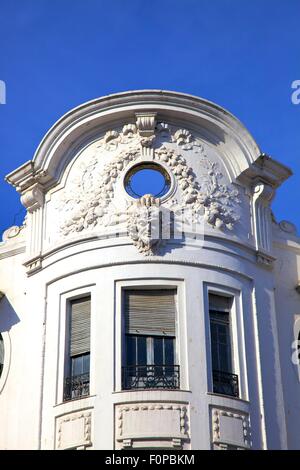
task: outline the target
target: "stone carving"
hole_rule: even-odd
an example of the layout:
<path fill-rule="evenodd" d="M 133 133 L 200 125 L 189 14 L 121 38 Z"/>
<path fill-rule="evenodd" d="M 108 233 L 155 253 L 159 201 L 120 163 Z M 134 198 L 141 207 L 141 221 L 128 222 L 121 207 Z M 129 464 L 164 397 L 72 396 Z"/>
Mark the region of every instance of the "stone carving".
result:
<path fill-rule="evenodd" d="M 62 225 L 61 230 L 64 235 L 74 232 L 81 232 L 82 230 L 95 227 L 103 218 L 107 214 L 106 210 L 112 199 L 114 194 L 114 185 L 121 171 L 133 160 L 139 156 L 139 150 L 129 151 L 116 155 L 114 159 L 106 165 L 101 173 L 97 174 L 97 161 L 96 157 L 84 171 L 83 175 L 82 184 L 78 181 L 73 193 L 64 197 L 63 200 L 67 210 L 69 205 L 71 206 L 70 215 Z"/>
<path fill-rule="evenodd" d="M 201 143 L 194 138 L 189 130 L 175 128 L 166 123 L 160 122 L 156 124 L 156 113 L 137 113 L 136 116 L 137 119 L 136 124 L 127 124 L 123 126 L 122 130 L 111 130 L 107 131 L 100 143 L 99 147 L 109 151 L 113 151 L 123 144 L 130 144 L 139 145 L 146 147 L 150 147 L 153 145 L 159 145 L 162 138 L 164 142 L 175 143 L 180 149 L 187 150 L 193 149 L 193 147 L 201 147 Z"/>
<path fill-rule="evenodd" d="M 251 436 L 249 415 L 238 411 L 233 411 L 226 409 L 212 408 L 212 440 L 219 448 L 223 448 L 225 449 L 233 446 L 237 448 L 250 448 L 252 444 L 251 440 Z"/>
<path fill-rule="evenodd" d="M 5 242 L 9 240 L 18 236 L 23 228 L 25 227 L 23 226 L 13 226 L 4 231 L 3 236 L 2 235 L 3 242 Z"/>
<path fill-rule="evenodd" d="M 297 235 L 297 230 L 296 226 L 292 223 L 288 221 L 282 220 L 279 224 L 280 229 L 287 233 L 294 235 Z"/>
<path fill-rule="evenodd" d="M 128 234 L 139 251 L 145 255 L 149 255 L 157 253 L 162 243 L 160 223 L 160 200 L 148 194 L 135 201 L 129 206 L 128 213 L 128 225 L 127 223 Z"/>
<path fill-rule="evenodd" d="M 272 268 L 275 260 L 275 258 L 267 253 L 261 251 L 257 251 L 256 256 L 257 263 L 260 264 L 266 268 Z"/>
<path fill-rule="evenodd" d="M 146 112 L 144 113 L 136 113 L 137 122 L 136 120 L 137 127 L 140 135 L 140 136 L 145 137 L 150 137 L 154 134 L 155 130 L 156 118 L 156 113 Z"/>
<path fill-rule="evenodd" d="M 222 184 L 222 176 L 217 163 L 210 161 L 205 154 L 201 142 L 194 139 L 190 132 L 184 129 L 175 129 L 164 123 L 159 123 L 154 131 L 155 117 L 151 112 L 148 116 L 139 116 L 136 124 L 126 124 L 120 132 L 112 130 L 106 133 L 98 148 L 103 148 L 109 152 L 117 149 L 119 145 L 126 144 L 126 148 L 118 153 L 99 171 L 99 160 L 97 152 L 90 161 L 82 162 L 81 173 L 74 182 L 73 190 L 62 197 L 61 203 L 64 207 L 65 219 L 61 227 L 61 231 L 64 236 L 93 228 L 98 225 L 106 226 L 116 222 L 117 218 L 110 213 L 109 207 L 113 199 L 116 180 L 130 163 L 146 155 L 140 150 L 144 147 L 150 149 L 149 157 L 167 166 L 174 175 L 181 191 L 181 204 L 183 209 L 189 207 L 192 211 L 195 221 L 202 217 L 213 228 L 232 230 L 233 226 L 239 218 L 235 211 L 235 206 L 239 203 L 238 192 L 233 187 Z M 159 244 L 158 240 L 150 240 L 146 235 L 145 228 L 148 223 L 142 228 L 144 221 L 137 222 L 137 212 L 141 207 L 135 204 L 127 213 L 134 218 L 128 221 L 130 235 L 141 252 L 149 254 L 153 253 L 153 248 Z M 193 146 L 197 146 L 197 153 L 201 152 L 200 161 L 203 172 L 199 183 L 196 179 L 194 172 L 188 165 L 185 158 L 174 147 L 175 142 L 182 151 L 190 150 Z M 164 139 L 174 145 L 159 144 L 159 139 Z"/>
<path fill-rule="evenodd" d="M 191 143 L 193 139 L 191 134 L 188 130 L 184 129 L 180 129 L 176 131 L 173 137 L 173 141 L 175 141 L 176 142 L 178 146 L 183 146 L 181 147 L 185 150 L 193 149 L 191 148 L 193 147 Z"/>
<path fill-rule="evenodd" d="M 222 175 L 218 168 L 218 164 L 209 160 L 204 156 L 201 160 L 201 165 L 204 171 L 201 177 L 201 184 L 197 182 L 192 169 L 188 167 L 186 160 L 172 149 L 168 149 L 164 146 L 156 152 L 154 157 L 168 165 L 175 175 L 183 194 L 183 206 L 191 205 L 196 217 L 203 215 L 206 222 L 216 228 L 225 228 L 232 230 L 235 222 L 240 218 L 235 213 L 234 208 L 235 204 L 239 203 L 238 191 L 226 185 L 221 184 Z"/>
<path fill-rule="evenodd" d="M 122 405 L 117 405 L 116 414 L 116 434 L 117 446 L 122 448 L 127 447 L 132 447 L 135 441 L 164 441 L 168 446 L 181 448 L 183 443 L 189 440 L 189 427 L 188 406 L 181 403 L 163 403 L 155 402 L 153 403 L 146 402 L 142 403 L 130 403 Z M 137 417 L 142 425 L 137 428 L 135 423 Z M 159 427 L 156 423 L 160 423 Z"/>
<path fill-rule="evenodd" d="M 25 192 L 21 197 L 21 201 L 22 203 L 26 208 L 28 212 L 33 212 L 37 209 L 41 208 L 43 206 L 44 200 L 44 194 L 42 188 L 39 183 L 36 183 Z"/>
<path fill-rule="evenodd" d="M 22 225 L 18 226 L 12 226 L 7 229 L 3 232 L 2 239 L 4 243 L 6 243 L 20 235 L 24 234 L 25 228 L 26 230 L 27 224 L 28 215 L 26 212 Z"/>
<path fill-rule="evenodd" d="M 92 445 L 91 438 L 91 427 L 92 413 L 89 411 L 85 411 L 81 412 L 73 413 L 63 416 L 62 418 L 58 418 L 57 429 L 57 449 L 65 449 L 79 447 L 83 446 L 86 447 Z"/>
<path fill-rule="evenodd" d="M 118 432 L 119 436 L 123 436 L 123 425 L 124 413 L 132 411 L 136 412 L 143 411 L 159 411 L 170 410 L 179 411 L 180 421 L 180 435 L 185 438 L 189 437 L 188 430 L 188 422 L 187 407 L 186 405 L 167 403 L 142 403 L 138 404 L 130 404 L 118 407 Z"/>

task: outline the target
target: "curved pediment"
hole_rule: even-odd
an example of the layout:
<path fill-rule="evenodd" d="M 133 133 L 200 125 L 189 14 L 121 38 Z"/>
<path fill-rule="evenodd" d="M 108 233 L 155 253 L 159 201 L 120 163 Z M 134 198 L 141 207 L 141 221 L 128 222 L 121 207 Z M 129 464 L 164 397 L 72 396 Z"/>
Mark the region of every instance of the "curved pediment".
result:
<path fill-rule="evenodd" d="M 103 133 L 118 126 L 119 122 L 136 124 L 136 113 L 155 112 L 157 120 L 169 122 L 176 124 L 178 128 L 189 128 L 196 133 L 206 142 L 217 147 L 222 154 L 232 182 L 257 159 L 261 152 L 251 135 L 237 119 L 222 108 L 208 101 L 185 94 L 163 91 L 148 90 L 128 92 L 103 97 L 84 104 L 72 110 L 65 115 L 51 128 L 42 141 L 36 152 L 32 161 L 23 166 L 23 171 L 14 172 L 8 176 L 8 181 L 24 189 L 31 184 L 33 174 L 39 178 L 40 183 L 48 188 L 56 184 L 62 179 L 65 168 L 78 151 Z"/>
<path fill-rule="evenodd" d="M 253 244 L 253 236 L 249 200 L 254 188 L 266 188 L 257 193 L 256 198 L 265 199 L 268 205 L 275 188 L 291 174 L 289 170 L 261 152 L 250 134 L 236 118 L 220 107 L 205 100 L 188 95 L 172 92 L 147 90 L 128 92 L 97 99 L 82 105 L 63 116 L 50 130 L 41 143 L 33 159 L 9 175 L 7 179 L 22 195 L 22 202 L 43 234 L 43 240 L 33 246 L 31 251 L 48 250 L 57 245 L 91 236 L 110 237 L 129 236 L 141 252 L 150 254 L 161 240 L 149 236 L 147 228 L 152 218 L 151 211 L 158 207 L 163 211 L 165 230 L 177 231 L 176 215 L 185 213 L 190 226 L 180 231 L 186 233 L 194 230 L 194 224 L 204 224 L 205 230 L 212 230 L 216 233 L 224 232 L 230 238 Z M 168 189 L 162 197 L 143 193 L 146 198 L 136 201 L 126 190 L 126 182 L 136 166 L 154 165 L 168 180 Z M 176 218 L 171 229 L 167 217 Z M 205 231 L 202 227 L 195 229 L 197 233 Z M 43 215 L 39 213 L 39 208 L 43 208 Z"/>

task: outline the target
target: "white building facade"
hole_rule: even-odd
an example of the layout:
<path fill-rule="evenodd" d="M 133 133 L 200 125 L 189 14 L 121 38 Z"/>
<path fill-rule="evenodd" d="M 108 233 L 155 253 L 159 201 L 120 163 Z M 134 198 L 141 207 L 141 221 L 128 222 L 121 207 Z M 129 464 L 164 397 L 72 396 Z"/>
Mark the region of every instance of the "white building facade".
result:
<path fill-rule="evenodd" d="M 292 173 L 287 167 L 262 153 L 250 134 L 236 118 L 220 107 L 202 99 L 174 92 L 147 90 L 110 95 L 84 104 L 66 114 L 52 127 L 41 143 L 33 159 L 8 175 L 7 181 L 16 188 L 27 211 L 24 226 L 7 229 L 0 247 L 0 449 L 300 449 L 298 426 L 300 414 L 300 368 L 298 362 L 298 343 L 300 328 L 300 240 L 292 222 L 275 222 L 270 206 L 276 190 Z M 160 188 L 151 186 L 153 173 L 162 182 Z"/>

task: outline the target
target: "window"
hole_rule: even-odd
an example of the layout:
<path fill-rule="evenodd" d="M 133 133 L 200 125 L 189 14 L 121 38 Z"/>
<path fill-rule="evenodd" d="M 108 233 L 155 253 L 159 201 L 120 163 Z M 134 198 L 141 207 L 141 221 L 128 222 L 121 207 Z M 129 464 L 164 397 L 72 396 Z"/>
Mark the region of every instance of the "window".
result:
<path fill-rule="evenodd" d="M 150 388 L 179 388 L 179 367 L 176 363 L 176 346 L 175 325 L 176 311 L 175 302 L 176 290 L 172 289 L 140 290 L 124 290 L 125 341 L 124 350 L 122 384 L 123 389 Z"/>
<path fill-rule="evenodd" d="M 129 195 L 135 198 L 140 198 L 146 194 L 150 194 L 155 197 L 162 197 L 169 192 L 171 185 L 171 179 L 167 172 L 162 166 L 155 163 L 150 163 L 148 162 L 136 165 L 129 170 L 125 177 L 124 185 L 126 190 Z"/>
<path fill-rule="evenodd" d="M 0 378 L 3 370 L 4 358 L 4 343 L 3 338 L 0 332 Z"/>
<path fill-rule="evenodd" d="M 90 361 L 90 310 L 91 302 L 90 297 L 86 297 L 70 301 L 69 305 L 68 326 L 69 334 L 67 348 L 66 375 L 64 389 L 64 401 L 79 398 L 83 396 L 89 395 L 89 383 Z"/>
<path fill-rule="evenodd" d="M 213 392 L 237 397 L 239 396 L 238 377 L 237 375 L 233 373 L 233 364 L 231 338 L 230 313 L 233 299 L 230 297 L 220 296 L 222 295 L 209 294 L 209 309 L 210 323 L 212 367 L 213 383 Z"/>

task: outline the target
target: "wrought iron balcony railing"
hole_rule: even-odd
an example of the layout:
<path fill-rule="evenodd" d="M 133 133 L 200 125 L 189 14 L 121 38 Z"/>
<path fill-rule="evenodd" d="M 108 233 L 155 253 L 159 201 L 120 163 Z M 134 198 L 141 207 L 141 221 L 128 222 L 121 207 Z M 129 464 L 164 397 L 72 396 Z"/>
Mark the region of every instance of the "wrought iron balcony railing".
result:
<path fill-rule="evenodd" d="M 72 400 L 83 397 L 89 395 L 89 386 L 90 380 L 89 373 L 68 377 L 65 379 L 64 386 L 64 401 Z"/>
<path fill-rule="evenodd" d="M 122 387 L 124 390 L 137 389 L 179 389 L 180 385 L 180 369 L 179 365 L 140 365 L 136 366 L 128 366 L 122 368 Z"/>
<path fill-rule="evenodd" d="M 235 397 L 239 397 L 239 388 L 238 375 L 222 371 L 214 370 L 213 373 L 213 392 L 221 394 Z"/>

